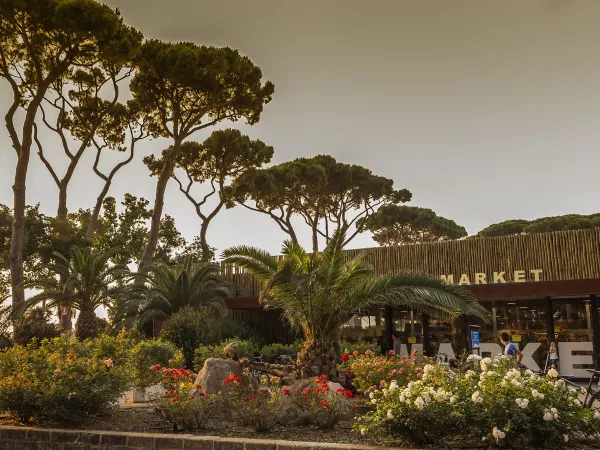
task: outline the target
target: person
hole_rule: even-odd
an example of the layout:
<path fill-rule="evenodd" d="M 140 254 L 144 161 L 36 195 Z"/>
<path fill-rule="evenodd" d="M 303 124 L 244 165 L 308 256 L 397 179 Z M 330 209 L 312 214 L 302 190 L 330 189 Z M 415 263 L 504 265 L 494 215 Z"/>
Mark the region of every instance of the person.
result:
<path fill-rule="evenodd" d="M 552 367 L 557 368 L 558 366 L 558 355 L 556 343 L 552 341 L 551 340 L 549 348 L 548 363 L 548 368 Z"/>
<path fill-rule="evenodd" d="M 505 347 L 505 352 L 504 352 L 506 356 L 516 357 L 518 363 L 520 363 L 523 357 L 523 355 L 518 348 L 517 345 L 511 342 L 509 334 L 505 332 L 503 332 L 500 337 L 501 342 Z"/>
<path fill-rule="evenodd" d="M 401 353 L 402 348 L 401 347 L 401 342 L 397 335 L 397 333 L 394 333 L 392 336 L 393 344 L 393 348 L 392 348 L 396 355 L 400 355 Z"/>
<path fill-rule="evenodd" d="M 378 346 L 380 350 L 380 354 L 383 355 L 386 353 L 386 345 L 385 341 L 384 336 L 379 336 L 377 340 L 377 346 Z"/>

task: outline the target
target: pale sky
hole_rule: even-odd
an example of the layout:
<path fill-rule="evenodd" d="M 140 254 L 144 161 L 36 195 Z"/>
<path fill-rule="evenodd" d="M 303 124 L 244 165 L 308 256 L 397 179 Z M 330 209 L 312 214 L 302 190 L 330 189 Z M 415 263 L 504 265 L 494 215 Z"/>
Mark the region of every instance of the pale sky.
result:
<path fill-rule="evenodd" d="M 275 94 L 257 126 L 235 125 L 254 138 L 258 138 L 275 147 L 274 163 L 327 152 L 343 162 L 365 165 L 375 173 L 394 179 L 397 188 L 408 188 L 413 194 L 412 205 L 427 207 L 465 226 L 471 234 L 499 220 L 577 213 L 586 214 L 600 212 L 600 150 L 600 0 L 378 0 L 369 2 L 354 0 L 252 0 L 112 0 L 107 3 L 119 7 L 127 22 L 141 30 L 146 37 L 236 48 L 249 57 L 275 85 Z M 235 244 L 255 245 L 277 252 L 285 235 L 265 216 L 238 207 L 219 214 L 209 232 L 209 243 L 220 250 Z M 168 143 L 158 140 L 141 144 L 136 160 L 118 175 L 110 193 L 120 201 L 126 191 L 153 200 L 156 178 L 150 178 L 141 158 L 150 152 L 157 153 Z M 32 153 L 27 195 L 29 204 L 40 202 L 45 213 L 56 214 L 57 189 L 36 155 Z M 69 210 L 92 207 L 101 184 L 91 171 L 92 150 L 76 172 L 69 195 Z M 191 205 L 170 182 L 164 212 L 175 217 L 179 229 L 189 240 L 199 232 L 199 221 Z M 15 157 L 3 125 L 0 129 L 0 203 L 11 205 Z M 57 163 L 65 158 L 49 133 L 44 135 L 47 151 Z M 6 83 L 0 79 L 0 104 L 5 112 L 10 98 Z M 367 233 L 353 240 L 351 247 L 376 246 Z M 201 142 L 211 130 L 193 136 Z M 302 243 L 311 245 L 307 232 Z"/>

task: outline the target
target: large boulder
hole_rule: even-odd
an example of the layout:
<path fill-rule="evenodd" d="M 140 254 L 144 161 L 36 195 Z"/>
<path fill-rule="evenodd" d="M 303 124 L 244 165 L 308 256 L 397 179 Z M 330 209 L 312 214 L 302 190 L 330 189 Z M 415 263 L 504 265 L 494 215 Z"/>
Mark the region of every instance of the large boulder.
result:
<path fill-rule="evenodd" d="M 208 358 L 205 362 L 203 367 L 197 376 L 195 384 L 201 386 L 202 391 L 206 389 L 209 394 L 215 394 L 224 391 L 227 387 L 227 385 L 223 383 L 223 380 L 232 375 L 242 378 L 242 369 L 240 363 L 237 361 L 214 358 Z"/>

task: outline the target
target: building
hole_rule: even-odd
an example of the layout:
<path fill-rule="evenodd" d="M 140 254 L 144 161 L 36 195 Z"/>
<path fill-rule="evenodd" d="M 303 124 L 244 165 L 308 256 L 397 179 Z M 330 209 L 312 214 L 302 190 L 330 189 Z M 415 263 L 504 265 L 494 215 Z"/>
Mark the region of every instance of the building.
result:
<path fill-rule="evenodd" d="M 475 238 L 431 244 L 422 244 L 368 249 L 366 260 L 373 265 L 377 274 L 390 274 L 403 271 L 424 272 L 470 289 L 483 305 L 490 310 L 491 323 L 462 323 L 459 330 L 452 324 L 408 310 L 392 309 L 373 312 L 371 316 L 355 318 L 345 329 L 345 335 L 351 338 L 374 338 L 384 336 L 389 345 L 393 332 L 402 341 L 405 352 L 415 348 L 433 354 L 440 352 L 453 355 L 452 339 L 469 325 L 480 325 L 481 352 L 492 354 L 501 351 L 497 337 L 503 331 L 509 332 L 525 356 L 524 363 L 534 368 L 544 367 L 550 335 L 558 343 L 561 374 L 582 379 L 590 375 L 585 369 L 600 365 L 600 330 L 598 297 L 600 293 L 600 228 L 491 238 Z M 242 285 L 251 297 L 229 300 L 233 315 L 237 317 L 248 316 L 244 320 L 259 323 L 265 328 L 277 330 L 281 327 L 270 312 L 262 312 L 257 298 L 259 287 L 254 278 L 231 268 L 225 268 L 224 272 L 228 278 Z M 352 256 L 364 250 L 348 250 L 348 255 Z"/>

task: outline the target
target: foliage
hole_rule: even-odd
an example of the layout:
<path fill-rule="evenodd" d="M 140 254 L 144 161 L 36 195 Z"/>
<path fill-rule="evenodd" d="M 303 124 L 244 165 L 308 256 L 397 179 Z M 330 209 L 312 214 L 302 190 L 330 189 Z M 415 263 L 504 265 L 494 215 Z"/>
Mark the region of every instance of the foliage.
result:
<path fill-rule="evenodd" d="M 50 339 L 60 336 L 60 331 L 57 325 L 50 322 L 50 315 L 48 311 L 40 307 L 41 308 L 34 308 L 27 312 L 15 325 L 13 336 L 14 342 L 19 345 L 25 346 L 29 344 L 34 340 L 38 343 L 46 339 Z"/>
<path fill-rule="evenodd" d="M 120 398 L 127 389 L 129 381 L 125 362 L 127 346 L 122 337 L 111 337 L 103 336 L 95 340 L 79 341 L 73 337 L 64 336 L 57 338 L 43 341 L 39 347 L 32 346 L 24 347 L 19 345 L 0 353 L 0 410 L 8 413 L 25 424 L 31 420 L 38 422 L 78 423 L 86 417 L 104 411 Z"/>
<path fill-rule="evenodd" d="M 115 316 L 115 322 L 119 324 L 133 318 L 140 328 L 153 319 L 163 320 L 186 307 L 210 307 L 217 315 L 224 316 L 226 309 L 225 298 L 231 296 L 237 286 L 223 282 L 217 276 L 220 270 L 218 265 L 210 264 L 196 266 L 191 258 L 186 258 L 181 265 L 173 267 L 162 264 L 145 267 L 144 272 L 136 274 L 136 279 L 144 280 L 148 285 L 144 286 L 136 282 L 130 287 L 129 294 L 132 298 L 122 304 Z"/>
<path fill-rule="evenodd" d="M 553 370 L 546 376 L 538 376 L 529 371 L 522 373 L 516 369 L 516 360 L 503 356 L 482 359 L 474 355 L 469 358 L 470 370 L 456 373 L 443 366 L 425 366 L 422 379 L 410 383 L 405 387 L 395 384 L 374 393 L 372 402 L 376 404 L 376 410 L 359 419 L 354 428 L 366 434 L 378 432 L 397 439 L 408 439 L 417 443 L 436 442 L 443 437 L 461 435 L 479 443 L 483 440 L 491 445 L 514 448 L 561 446 L 571 437 L 582 435 L 591 436 L 600 431 L 600 412 L 583 408 L 578 397 L 579 391 L 568 388 L 563 381 L 556 378 L 557 372 Z"/>
<path fill-rule="evenodd" d="M 43 291 L 31 297 L 25 302 L 15 309 L 15 316 L 19 317 L 29 308 L 44 302 L 50 307 L 68 306 L 80 312 L 76 328 L 76 334 L 81 338 L 93 337 L 96 327 L 94 310 L 100 306 L 110 306 L 110 299 L 119 294 L 122 290 L 120 286 L 116 286 L 115 282 L 121 280 L 129 271 L 125 265 L 110 265 L 109 261 L 115 250 L 102 252 L 88 248 L 82 249 L 73 245 L 70 250 L 70 259 L 59 253 L 54 253 L 58 261 L 48 267 L 50 276 L 38 279 L 25 284 L 25 287 L 41 289 Z"/>
<path fill-rule="evenodd" d="M 221 399 L 221 405 L 224 411 L 234 420 L 245 426 L 251 427 L 258 432 L 267 432 L 274 428 L 282 416 L 282 405 L 281 398 L 277 390 L 262 390 L 255 387 L 251 383 L 242 381 L 242 379 L 236 376 L 231 376 L 222 381 L 229 386 L 225 391 Z"/>
<path fill-rule="evenodd" d="M 303 344 L 302 342 L 295 342 L 297 343 L 286 345 L 277 343 L 271 344 L 264 346 L 260 349 L 260 353 L 264 362 L 271 363 L 282 363 L 282 356 L 295 362 Z"/>
<path fill-rule="evenodd" d="M 331 364 L 328 360 L 333 354 L 332 343 L 338 339 L 342 325 L 349 321 L 353 314 L 383 305 L 398 306 L 407 306 L 438 316 L 453 316 L 457 314 L 469 314 L 488 321 L 488 313 L 468 291 L 446 283 L 432 276 L 408 273 L 382 277 L 375 277 L 371 266 L 364 262 L 364 254 L 349 261 L 343 253 L 344 233 L 337 233 L 321 254 L 309 254 L 300 246 L 291 242 L 284 243 L 283 256 L 280 260 L 264 251 L 249 247 L 234 247 L 226 250 L 223 254 L 226 262 L 246 269 L 265 284 L 259 298 L 266 307 L 279 309 L 292 326 L 301 328 L 307 341 L 301 357 L 301 365 L 308 375 L 314 371 L 311 366 L 323 370 L 331 378 L 336 376 L 335 361 Z"/>
<path fill-rule="evenodd" d="M 363 354 L 368 351 L 377 354 L 381 354 L 381 347 L 375 342 L 370 342 L 359 339 L 358 341 L 352 342 L 344 342 L 340 343 L 343 353 L 354 354 L 358 351 L 358 354 Z"/>
<path fill-rule="evenodd" d="M 415 350 L 410 356 L 404 355 L 397 355 L 391 350 L 388 355 L 382 356 L 377 354 L 368 349 L 364 354 L 360 354 L 356 351 L 352 353 L 342 353 L 342 364 L 339 365 L 340 371 L 344 371 L 345 375 L 350 376 L 355 387 L 362 393 L 368 393 L 384 385 L 388 385 L 394 379 L 397 384 L 402 386 L 406 385 L 411 381 L 416 381 L 423 376 L 423 367 L 432 363 L 432 359 L 427 357 L 421 357 Z"/>
<path fill-rule="evenodd" d="M 203 257 L 202 261 L 209 261 L 212 256 L 212 252 L 207 240 L 207 231 L 210 223 L 228 201 L 232 205 L 229 193 L 231 180 L 239 177 L 249 170 L 260 167 L 271 160 L 273 153 L 273 148 L 258 140 L 252 140 L 247 136 L 241 134 L 239 130 L 226 129 L 213 132 L 203 143 L 193 142 L 184 142 L 176 158 L 174 168 L 180 170 L 173 170 L 171 176 L 177 183 L 180 190 L 192 204 L 201 221 L 199 244 Z M 144 162 L 154 176 L 159 175 L 165 164 L 165 158 L 168 158 L 170 149 L 165 149 L 161 158 L 156 158 L 152 155 L 145 157 Z M 192 190 L 195 184 L 210 184 L 210 191 L 199 198 L 194 197 Z M 216 200 L 210 208 L 206 203 L 216 195 Z"/>
<path fill-rule="evenodd" d="M 160 373 L 154 370 L 149 370 L 150 366 L 176 367 L 182 363 L 176 359 L 179 353 L 176 347 L 171 343 L 156 339 L 140 341 L 131 351 L 130 358 L 130 368 L 135 388 L 144 389 L 159 383 L 161 379 Z"/>
<path fill-rule="evenodd" d="M 250 359 L 259 353 L 260 348 L 257 342 L 252 340 L 228 339 L 217 345 L 206 345 L 198 347 L 194 352 L 193 368 L 198 372 L 202 369 L 206 360 L 210 358 L 225 358 L 224 347 L 235 341 L 238 345 L 237 355 L 239 359 L 246 358 Z"/>
<path fill-rule="evenodd" d="M 214 414 L 216 403 L 216 395 L 211 395 L 199 385 L 194 384 L 195 374 L 188 370 L 182 369 L 163 368 L 156 366 L 146 370 L 156 373 L 162 379 L 161 384 L 165 392 L 151 400 L 155 413 L 163 420 L 171 424 L 175 423 L 179 427 L 189 431 L 199 430 L 204 428 L 208 420 Z"/>
<path fill-rule="evenodd" d="M 323 375 L 294 385 L 292 389 L 288 388 L 283 388 L 282 392 L 284 396 L 290 398 L 298 413 L 298 424 L 312 425 L 321 429 L 329 429 L 333 427 L 347 416 L 350 412 L 348 401 L 352 396 L 352 392 L 343 388 L 338 388 L 335 392 L 331 392 L 327 378 Z"/>
<path fill-rule="evenodd" d="M 189 368 L 193 368 L 194 352 L 198 347 L 204 345 L 216 345 L 220 340 L 220 334 L 218 329 L 214 326 L 215 322 L 215 318 L 213 313 L 209 308 L 205 307 L 195 308 L 190 306 L 186 306 L 175 313 L 165 322 L 161 331 L 161 336 L 163 339 L 173 343 L 176 347 L 182 350 L 184 361 L 184 367 Z"/>
<path fill-rule="evenodd" d="M 478 232 L 477 237 L 491 237 L 513 235 L 527 233 L 540 233 L 547 232 L 596 228 L 600 227 L 600 213 L 587 215 L 571 214 L 552 217 L 545 217 L 529 221 L 527 220 L 510 220 L 491 225 Z"/>
<path fill-rule="evenodd" d="M 364 219 L 360 220 L 359 226 L 373 233 L 373 238 L 378 244 L 387 246 L 408 244 L 437 242 L 441 241 L 466 237 L 468 233 L 465 228 L 457 224 L 453 221 L 437 215 L 431 209 L 402 205 L 383 205 L 375 213 Z"/>
<path fill-rule="evenodd" d="M 222 339 L 233 339 L 250 340 L 259 343 L 261 340 L 256 331 L 248 325 L 244 323 L 228 317 L 226 317 L 218 321 L 215 325 L 219 330 Z"/>
<path fill-rule="evenodd" d="M 232 192 L 234 199 L 248 208 L 266 214 L 272 218 L 294 243 L 298 244 L 298 238 L 292 222 L 293 215 L 299 215 L 311 229 L 313 251 L 318 251 L 318 240 L 321 236 L 328 242 L 335 232 L 346 231 L 359 220 L 372 214 L 378 206 L 384 203 L 397 203 L 409 201 L 412 195 L 407 189 L 395 190 L 391 179 L 375 175 L 368 169 L 360 166 L 340 163 L 329 155 L 319 155 L 311 158 L 300 158 L 264 169 L 249 170 L 234 181 Z M 359 225 L 355 232 L 346 237 L 346 243 L 362 230 Z M 252 202 L 253 206 L 247 204 L 248 200 Z"/>

